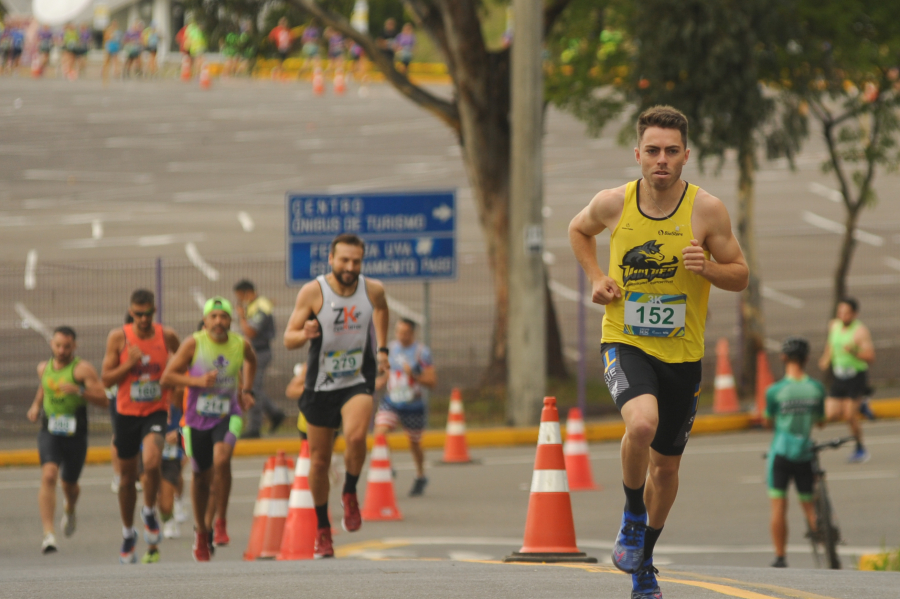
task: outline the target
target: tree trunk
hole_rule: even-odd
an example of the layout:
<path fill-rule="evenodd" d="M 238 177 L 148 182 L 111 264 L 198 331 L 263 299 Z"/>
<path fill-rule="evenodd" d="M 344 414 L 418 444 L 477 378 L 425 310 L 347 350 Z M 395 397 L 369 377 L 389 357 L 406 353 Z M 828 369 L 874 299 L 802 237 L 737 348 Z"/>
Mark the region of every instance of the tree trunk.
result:
<path fill-rule="evenodd" d="M 738 152 L 739 173 L 738 196 L 738 218 L 737 223 L 738 239 L 742 247 L 749 270 L 749 285 L 740 295 L 740 322 L 741 326 L 740 367 L 740 388 L 742 396 L 747 397 L 755 387 L 757 353 L 764 348 L 764 315 L 762 303 L 760 275 L 758 267 L 754 221 L 754 213 L 755 142 L 751 138 L 744 141 Z"/>
<path fill-rule="evenodd" d="M 569 377 L 563 352 L 561 333 L 553 299 L 548 286 L 546 288 L 546 309 L 547 313 L 546 320 L 547 368 L 546 373 L 548 377 L 564 380 Z M 545 274 L 545 281 L 549 284 L 549 274 Z"/>
<path fill-rule="evenodd" d="M 847 279 L 856 245 L 854 235 L 863 202 L 857 202 L 846 210 L 845 230 L 840 250 L 838 265 L 835 271 L 832 310 L 831 315 L 835 314 L 839 301 L 848 295 L 847 288 Z"/>

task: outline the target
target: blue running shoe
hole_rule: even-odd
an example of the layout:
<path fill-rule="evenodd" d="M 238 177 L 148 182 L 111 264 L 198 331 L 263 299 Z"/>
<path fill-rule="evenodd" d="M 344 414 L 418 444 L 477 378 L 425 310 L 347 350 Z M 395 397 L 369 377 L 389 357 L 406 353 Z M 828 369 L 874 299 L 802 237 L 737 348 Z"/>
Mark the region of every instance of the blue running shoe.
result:
<path fill-rule="evenodd" d="M 870 420 L 875 420 L 876 416 L 872 410 L 869 400 L 869 397 L 863 397 L 860 402 L 859 409 L 859 413 L 866 418 Z"/>
<path fill-rule="evenodd" d="M 633 590 L 632 589 L 631 599 L 662 599 L 662 594 L 656 579 L 656 575 L 659 571 L 653 566 L 652 557 L 643 563 L 638 571 L 632 574 Z"/>
<path fill-rule="evenodd" d="M 612 555 L 612 562 L 619 569 L 627 573 L 635 573 L 641 568 L 643 561 L 644 543 L 647 524 L 647 514 L 639 515 L 624 511 L 621 529 L 617 536 Z"/>
<path fill-rule="evenodd" d="M 124 538 L 120 552 L 120 564 L 134 564 L 137 560 L 135 553 L 135 547 L 137 536 L 136 530 L 132 529 L 132 536 L 128 538 Z"/>
<path fill-rule="evenodd" d="M 141 514 L 144 525 L 144 538 L 147 544 L 152 545 L 156 545 L 160 543 L 162 537 L 159 525 L 157 520 L 155 510 L 148 515 L 141 510 Z"/>
<path fill-rule="evenodd" d="M 854 451 L 848 459 L 848 463 L 862 463 L 867 462 L 870 458 L 870 454 L 865 448 L 861 448 Z"/>

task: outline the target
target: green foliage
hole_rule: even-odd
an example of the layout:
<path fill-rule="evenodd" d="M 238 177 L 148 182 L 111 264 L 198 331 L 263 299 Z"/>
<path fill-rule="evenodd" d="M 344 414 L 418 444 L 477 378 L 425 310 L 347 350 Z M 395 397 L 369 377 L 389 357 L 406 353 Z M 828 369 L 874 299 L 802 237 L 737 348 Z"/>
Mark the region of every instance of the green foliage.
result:
<path fill-rule="evenodd" d="M 874 571 L 900 571 L 900 548 L 893 550 L 886 550 L 882 544 L 883 550 L 872 559 L 869 562 L 870 569 Z"/>

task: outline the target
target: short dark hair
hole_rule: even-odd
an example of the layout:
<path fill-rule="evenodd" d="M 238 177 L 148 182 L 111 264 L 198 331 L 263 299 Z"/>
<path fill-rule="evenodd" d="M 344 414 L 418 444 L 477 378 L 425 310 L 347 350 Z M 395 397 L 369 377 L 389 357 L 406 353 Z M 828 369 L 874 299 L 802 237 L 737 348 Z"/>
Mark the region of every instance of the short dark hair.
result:
<path fill-rule="evenodd" d="M 59 326 L 54 329 L 53 334 L 61 334 L 74 340 L 76 339 L 76 334 L 73 328 L 68 326 L 64 325 L 63 326 Z"/>
<path fill-rule="evenodd" d="M 416 330 L 417 324 L 416 322 L 409 318 L 407 318 L 403 317 L 398 321 L 407 325 L 414 331 Z"/>
<path fill-rule="evenodd" d="M 852 297 L 844 297 L 839 300 L 839 304 L 843 303 L 848 305 L 852 309 L 854 313 L 858 313 L 859 309 L 859 303 L 857 299 Z"/>
<path fill-rule="evenodd" d="M 642 112 L 639 116 L 637 122 L 637 130 L 638 144 L 642 139 L 645 130 L 651 127 L 657 127 L 665 129 L 677 129 L 681 134 L 683 145 L 687 149 L 688 125 L 688 119 L 682 112 L 670 106 L 664 105 L 656 105 Z"/>
<path fill-rule="evenodd" d="M 343 233 L 334 238 L 331 244 L 331 254 L 333 255 L 338 244 L 346 244 L 362 248 L 364 254 L 365 252 L 365 242 L 357 235 L 350 233 Z"/>
<path fill-rule="evenodd" d="M 235 284 L 233 290 L 237 292 L 240 291 L 255 291 L 255 286 L 250 280 L 246 279 L 242 279 Z"/>
<path fill-rule="evenodd" d="M 134 323 L 134 318 L 129 311 L 125 315 L 124 320 L 124 324 L 130 324 Z"/>
<path fill-rule="evenodd" d="M 155 305 L 155 297 L 153 292 L 146 289 L 137 289 L 132 294 L 130 300 L 130 305 Z"/>

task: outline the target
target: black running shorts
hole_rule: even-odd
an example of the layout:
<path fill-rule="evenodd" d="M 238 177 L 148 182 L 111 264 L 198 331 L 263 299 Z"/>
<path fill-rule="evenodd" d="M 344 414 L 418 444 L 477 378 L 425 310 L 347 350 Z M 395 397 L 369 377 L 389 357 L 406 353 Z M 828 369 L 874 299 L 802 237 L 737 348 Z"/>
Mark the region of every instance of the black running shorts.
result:
<path fill-rule="evenodd" d="M 114 423 L 115 437 L 114 441 L 118 454 L 119 459 L 131 459 L 138 455 L 142 443 L 148 434 L 158 434 L 162 438 L 166 430 L 168 417 L 167 411 L 161 410 L 145 416 L 136 416 L 117 414 Z"/>
<path fill-rule="evenodd" d="M 229 433 L 230 417 L 225 417 L 212 428 L 203 430 L 191 427 L 185 427 L 184 437 L 185 441 L 185 450 L 188 456 L 192 458 L 193 472 L 204 472 L 213 466 L 214 460 L 214 446 L 218 443 L 228 442 Z M 235 438 L 232 432 L 231 439 Z"/>
<path fill-rule="evenodd" d="M 368 383 L 361 383 L 349 387 L 332 391 L 321 391 L 315 392 L 306 388 L 298 401 L 299 408 L 310 425 L 337 429 L 341 427 L 342 421 L 341 411 L 344 405 L 354 397 L 358 395 L 373 395 L 373 390 Z"/>
<path fill-rule="evenodd" d="M 659 422 L 651 447 L 660 454 L 670 456 L 681 455 L 685 449 L 696 415 L 702 371 L 700 362 L 666 363 L 648 354 L 636 347 L 621 343 L 603 343 L 601 349 L 606 383 L 619 410 L 630 400 L 641 395 L 651 395 L 657 398 Z"/>
<path fill-rule="evenodd" d="M 55 435 L 46 430 L 41 430 L 38 435 L 38 445 L 40 462 L 41 466 L 47 463 L 53 463 L 58 465 L 60 469 L 60 478 L 67 483 L 76 483 L 80 476 L 86 457 L 88 445 L 88 434 L 78 434 L 70 436 Z"/>
<path fill-rule="evenodd" d="M 866 395 L 868 391 L 868 370 L 859 372 L 852 377 L 844 379 L 835 377 L 830 389 L 829 397 L 840 399 L 858 399 Z"/>

